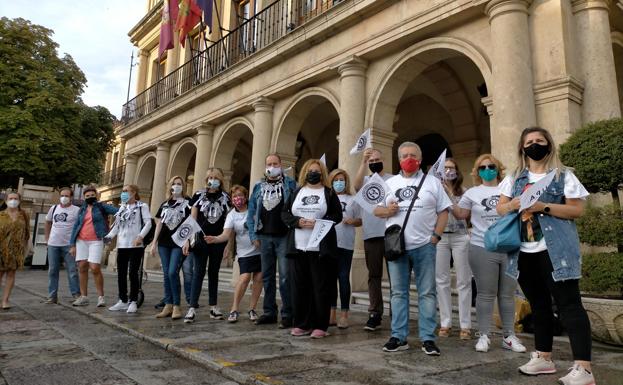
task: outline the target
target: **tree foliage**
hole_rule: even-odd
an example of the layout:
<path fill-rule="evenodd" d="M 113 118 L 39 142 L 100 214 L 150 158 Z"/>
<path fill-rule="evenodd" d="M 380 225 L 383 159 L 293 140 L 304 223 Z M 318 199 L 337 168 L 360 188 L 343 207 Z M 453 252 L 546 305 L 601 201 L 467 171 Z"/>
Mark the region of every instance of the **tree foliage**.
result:
<path fill-rule="evenodd" d="M 15 186 L 19 177 L 24 177 L 27 183 L 57 186 L 75 183 L 86 183 L 97 180 L 105 154 L 110 147 L 114 138 L 113 127 L 114 117 L 104 106 L 90 107 L 85 105 L 80 98 L 87 80 L 70 55 L 58 56 L 57 52 L 58 44 L 51 39 L 53 31 L 20 18 L 10 19 L 3 17 L 0 21 L 0 100 L 0 181 L 0 187 Z"/>

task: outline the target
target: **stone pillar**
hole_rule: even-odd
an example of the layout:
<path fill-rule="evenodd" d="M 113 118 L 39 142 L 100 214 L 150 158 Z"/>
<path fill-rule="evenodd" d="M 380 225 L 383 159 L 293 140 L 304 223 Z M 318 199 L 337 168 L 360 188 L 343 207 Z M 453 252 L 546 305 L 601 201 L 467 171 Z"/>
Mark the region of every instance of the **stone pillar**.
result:
<path fill-rule="evenodd" d="M 136 81 L 136 93 L 137 95 L 144 91 L 147 87 L 147 77 L 149 70 L 149 51 L 145 50 L 139 50 L 138 57 L 138 67 Z"/>
<path fill-rule="evenodd" d="M 265 169 L 265 157 L 269 154 L 271 141 L 273 130 L 273 110 L 274 102 L 270 99 L 264 97 L 260 97 L 254 101 L 252 105 L 255 111 L 254 122 L 253 142 L 252 147 L 252 158 L 250 179 L 251 186 L 263 176 Z"/>
<path fill-rule="evenodd" d="M 195 160 L 193 186 L 195 190 L 203 188 L 205 184 L 205 179 L 206 173 L 209 167 L 213 144 L 213 134 L 214 126 L 202 122 L 197 128 L 197 134 L 196 138 L 197 148 L 196 156 Z M 194 192 L 192 191 L 186 191 L 189 196 Z"/>
<path fill-rule="evenodd" d="M 161 203 L 165 200 L 166 180 L 166 174 L 169 161 L 170 143 L 166 142 L 159 142 L 156 149 L 156 158 L 154 175 L 154 179 L 152 187 L 152 192 L 151 196 L 150 209 L 152 213 L 156 213 Z"/>
<path fill-rule="evenodd" d="M 163 77 L 171 73 L 177 69 L 179 65 L 179 53 L 181 49 L 181 45 L 175 44 L 173 49 L 167 50 L 167 57 L 165 65 L 165 74 L 161 75 Z M 174 35 L 174 42 L 179 42 L 179 32 L 175 30 Z M 188 40 L 186 43 L 187 47 L 189 47 Z"/>
<path fill-rule="evenodd" d="M 114 150 L 114 146 L 113 149 L 112 149 L 106 153 L 106 157 L 105 164 L 103 171 L 105 173 L 111 171 L 115 166 L 116 165 L 112 165 L 112 159 Z"/>
<path fill-rule="evenodd" d="M 126 140 L 122 139 L 120 139 L 119 144 L 120 142 L 119 147 L 118 164 L 112 166 L 115 167 L 119 167 L 123 165 L 125 157 L 125 154 Z"/>
<path fill-rule="evenodd" d="M 491 123 L 491 132 L 492 152 L 497 157 L 509 168 L 516 163 L 514 151 L 508 149 L 514 149 L 521 132 L 525 128 L 536 124 L 536 113 L 534 100 L 532 64 L 528 18 L 529 13 L 528 8 L 533 0 L 492 0 L 485 6 L 485 12 L 489 16 L 492 46 L 493 90 L 492 94 L 495 111 L 495 118 Z"/>
<path fill-rule="evenodd" d="M 133 184 L 135 180 L 136 175 L 137 167 L 138 156 L 133 154 L 129 154 L 125 156 L 125 160 L 126 164 L 124 178 L 124 185 Z"/>
<path fill-rule="evenodd" d="M 582 106 L 582 112 L 583 124 L 598 120 L 613 118 L 621 116 L 612 43 L 609 20 L 609 10 L 610 0 L 573 0 L 572 3 L 577 37 L 579 65 L 584 87 Z"/>

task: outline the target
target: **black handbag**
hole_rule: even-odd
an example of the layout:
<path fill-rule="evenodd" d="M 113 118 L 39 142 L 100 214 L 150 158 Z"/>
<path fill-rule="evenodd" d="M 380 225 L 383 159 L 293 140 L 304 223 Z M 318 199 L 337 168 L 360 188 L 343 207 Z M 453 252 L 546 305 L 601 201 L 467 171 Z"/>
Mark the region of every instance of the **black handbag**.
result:
<path fill-rule="evenodd" d="M 396 261 L 405 251 L 404 228 L 406 225 L 414 204 L 417 199 L 422 186 L 427 174 L 424 174 L 415 192 L 406 215 L 402 226 L 395 224 L 388 227 L 385 231 L 384 243 L 385 247 L 385 257 L 387 261 Z"/>

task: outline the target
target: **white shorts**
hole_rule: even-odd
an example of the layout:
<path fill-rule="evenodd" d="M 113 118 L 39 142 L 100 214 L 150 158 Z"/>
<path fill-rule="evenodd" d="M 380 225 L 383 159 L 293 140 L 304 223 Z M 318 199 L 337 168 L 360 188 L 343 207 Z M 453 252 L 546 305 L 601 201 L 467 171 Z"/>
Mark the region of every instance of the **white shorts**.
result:
<path fill-rule="evenodd" d="M 104 244 L 102 240 L 90 241 L 86 241 L 78 239 L 76 242 L 76 261 L 82 261 L 86 260 L 90 263 L 101 264 L 102 257 Z"/>

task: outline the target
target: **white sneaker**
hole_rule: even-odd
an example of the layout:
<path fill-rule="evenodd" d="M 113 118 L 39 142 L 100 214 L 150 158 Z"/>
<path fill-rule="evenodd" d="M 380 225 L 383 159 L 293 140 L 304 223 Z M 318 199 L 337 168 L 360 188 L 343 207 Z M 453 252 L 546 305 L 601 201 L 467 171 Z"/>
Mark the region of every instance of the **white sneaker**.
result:
<path fill-rule="evenodd" d="M 579 364 L 575 364 L 573 367 L 569 368 L 569 373 L 563 377 L 558 380 L 560 384 L 567 385 L 595 385 L 595 380 L 593 374 L 589 372 Z"/>
<path fill-rule="evenodd" d="M 490 340 L 486 334 L 481 334 L 475 346 L 475 350 L 479 352 L 487 352 L 489 348 Z"/>
<path fill-rule="evenodd" d="M 524 365 L 519 367 L 518 369 L 520 373 L 528 375 L 551 374 L 556 373 L 556 368 L 554 362 L 550 360 L 546 360 L 540 356 L 538 352 L 532 352 L 530 361 Z"/>
<path fill-rule="evenodd" d="M 210 318 L 212 319 L 216 319 L 220 320 L 224 319 L 224 316 L 221 310 L 216 306 L 212 306 L 210 312 Z"/>
<path fill-rule="evenodd" d="M 105 298 L 104 296 L 99 296 L 98 299 L 97 303 L 97 307 L 104 307 L 106 305 Z"/>
<path fill-rule="evenodd" d="M 137 304 L 135 301 L 131 301 L 129 304 L 126 312 L 129 313 L 136 313 L 138 308 Z"/>
<path fill-rule="evenodd" d="M 513 350 L 511 351 L 516 352 L 521 353 L 526 352 L 526 348 L 521 342 L 515 335 L 510 335 L 508 336 L 503 338 L 502 343 L 502 347 L 506 349 Z"/>
<path fill-rule="evenodd" d="M 129 305 L 128 304 L 127 302 L 123 302 L 122 300 L 119 300 L 116 304 L 108 308 L 109 311 L 120 311 L 127 310 Z"/>
<path fill-rule="evenodd" d="M 195 308 L 191 307 L 188 310 L 188 311 L 184 318 L 184 323 L 193 323 L 195 319 Z"/>
<path fill-rule="evenodd" d="M 71 304 L 74 306 L 85 306 L 89 304 L 89 300 L 88 297 L 84 296 L 80 296 Z"/>

